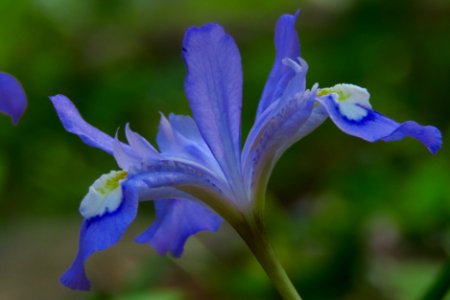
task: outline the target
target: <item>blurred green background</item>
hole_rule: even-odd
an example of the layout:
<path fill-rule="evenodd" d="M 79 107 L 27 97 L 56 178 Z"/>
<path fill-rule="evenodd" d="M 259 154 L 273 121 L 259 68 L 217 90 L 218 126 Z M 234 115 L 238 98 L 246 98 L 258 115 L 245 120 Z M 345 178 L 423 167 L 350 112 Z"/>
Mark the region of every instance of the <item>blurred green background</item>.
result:
<path fill-rule="evenodd" d="M 309 64 L 308 87 L 318 81 L 323 88 L 341 82 L 355 83 L 370 90 L 373 107 L 398 121 L 411 119 L 441 128 L 445 147 L 435 156 L 430 155 L 422 145 L 411 139 L 393 143 L 369 143 L 343 134 L 329 121 L 290 149 L 277 165 L 270 182 L 267 214 L 269 231 L 275 248 L 304 299 L 419 299 L 439 272 L 450 253 L 450 151 L 445 143 L 450 137 L 450 84 L 450 2 L 446 0 L 376 1 L 334 0 L 279 1 L 133 0 L 0 0 L 0 70 L 13 74 L 23 83 L 29 98 L 29 107 L 19 125 L 14 128 L 7 117 L 0 117 L 0 299 L 113 299 L 117 300 L 166 299 L 279 299 L 262 270 L 233 231 L 225 224 L 218 234 L 203 233 L 188 242 L 184 258 L 160 257 L 150 248 L 132 243 L 133 237 L 150 225 L 153 217 L 151 203 L 142 204 L 139 218 L 119 245 L 90 259 L 87 270 L 95 288 L 91 293 L 72 292 L 59 285 L 58 279 L 76 254 L 79 222 L 78 206 L 89 185 L 102 174 L 117 167 L 112 157 L 85 145 L 75 136 L 64 131 L 48 99 L 49 95 L 63 93 L 73 100 L 88 121 L 111 135 L 129 121 L 133 129 L 154 142 L 160 112 L 190 114 L 183 89 L 184 67 L 180 54 L 183 33 L 187 27 L 210 22 L 220 23 L 234 36 L 241 50 L 244 72 L 243 130 L 245 135 L 252 124 L 258 100 L 273 61 L 273 29 L 279 15 L 303 9 L 297 25 L 301 40 L 303 56 Z"/>

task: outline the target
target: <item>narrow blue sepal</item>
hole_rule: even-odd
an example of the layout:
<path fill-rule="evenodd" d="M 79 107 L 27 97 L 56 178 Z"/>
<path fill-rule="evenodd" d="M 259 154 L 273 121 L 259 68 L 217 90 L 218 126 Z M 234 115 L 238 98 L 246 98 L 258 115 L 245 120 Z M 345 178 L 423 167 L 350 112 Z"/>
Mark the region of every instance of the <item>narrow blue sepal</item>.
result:
<path fill-rule="evenodd" d="M 412 137 L 418 140 L 425 145 L 432 154 L 436 154 L 441 148 L 442 144 L 442 135 L 439 129 L 433 126 L 425 126 L 421 125 L 414 121 L 406 121 L 406 122 L 399 124 L 398 128 L 388 136 L 382 139 L 384 141 L 393 141 L 402 139 L 408 136 Z"/>
<path fill-rule="evenodd" d="M 83 119 L 75 105 L 64 95 L 58 95 L 50 97 L 50 98 L 61 122 L 66 131 L 78 135 L 82 140 L 84 142 L 90 146 L 98 148 L 110 154 L 113 154 L 113 145 L 114 139 L 88 123 Z"/>
<path fill-rule="evenodd" d="M 90 283 L 86 275 L 84 264 L 89 257 L 96 252 L 105 250 L 118 242 L 127 228 L 136 217 L 138 205 L 138 191 L 134 187 L 123 184 L 122 189 L 124 197 L 121 206 L 115 211 L 111 213 L 106 213 L 99 217 L 94 217 L 90 219 L 84 220 L 81 226 L 79 242 L 79 248 L 78 253 L 74 261 L 67 271 L 61 276 L 60 281 L 66 287 L 76 290 L 90 290 Z"/>
<path fill-rule="evenodd" d="M 300 11 L 297 11 L 295 15 L 284 14 L 278 20 L 275 30 L 275 35 L 274 40 L 276 52 L 275 60 L 264 88 L 257 110 L 257 116 L 258 116 L 275 101 L 279 98 L 295 73 L 290 67 L 286 66 L 283 62 L 284 59 L 289 58 L 293 60 L 297 60 L 301 56 L 299 39 L 295 27 L 295 23 Z"/>
<path fill-rule="evenodd" d="M 250 132 L 243 150 L 243 164 L 246 183 L 246 187 L 254 193 L 254 187 L 259 187 L 261 180 L 266 180 L 270 174 L 273 166 L 284 151 L 315 126 L 308 121 L 312 113 L 316 91 L 308 91 L 302 94 L 298 94 L 285 101 L 282 105 L 276 106 L 279 103 L 275 102 L 260 115 L 254 125 Z M 322 119 L 317 118 L 313 118 L 314 122 L 322 123 Z M 307 128 L 303 127 L 307 124 Z"/>
<path fill-rule="evenodd" d="M 319 101 L 323 104 L 332 120 L 340 130 L 346 133 L 363 139 L 370 142 L 375 142 L 380 140 L 387 141 L 393 141 L 402 139 L 409 136 L 421 142 L 432 154 L 436 154 L 441 147 L 442 143 L 442 134 L 435 126 L 423 126 L 414 121 L 407 121 L 403 123 L 399 123 L 367 107 L 355 104 L 360 109 L 365 110 L 365 115 L 357 120 L 352 120 L 343 115 L 332 95 L 320 97 Z"/>
<path fill-rule="evenodd" d="M 14 77 L 8 73 L 0 72 L 0 112 L 5 114 L 11 117 L 13 124 L 16 125 L 21 117 L 25 111 L 27 106 L 27 98 L 24 90 L 20 82 Z"/>
<path fill-rule="evenodd" d="M 163 199 L 154 201 L 155 205 L 156 219 L 152 226 L 136 238 L 136 242 L 147 244 L 156 250 L 159 255 L 165 255 L 169 253 L 175 257 L 180 257 L 183 252 L 185 244 L 189 237 L 201 231 L 207 231 L 216 232 L 220 227 L 222 220 L 218 215 L 202 204 L 193 200 L 177 199 Z"/>

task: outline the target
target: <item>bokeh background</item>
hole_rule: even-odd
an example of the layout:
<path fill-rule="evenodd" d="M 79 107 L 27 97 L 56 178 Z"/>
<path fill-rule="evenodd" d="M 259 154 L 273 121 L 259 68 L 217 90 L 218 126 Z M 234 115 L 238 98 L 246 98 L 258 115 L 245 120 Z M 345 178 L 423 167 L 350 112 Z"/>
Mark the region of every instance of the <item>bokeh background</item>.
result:
<path fill-rule="evenodd" d="M 252 123 L 258 100 L 274 58 L 273 31 L 278 15 L 303 9 L 297 25 L 301 40 L 303 57 L 309 62 L 308 87 L 318 81 L 323 88 L 341 82 L 354 83 L 369 88 L 375 108 L 399 121 L 411 119 L 440 127 L 444 137 L 444 149 L 433 157 L 416 141 L 409 139 L 398 142 L 372 144 L 343 134 L 329 121 L 290 149 L 279 162 L 270 181 L 267 213 L 269 233 L 280 259 L 305 299 L 419 299 L 445 264 L 450 252 L 450 150 L 445 144 L 450 138 L 450 2 L 446 0 L 375 1 L 337 0 L 274 1 L 141 0 L 1 0 L 0 5 L 0 69 L 15 75 L 23 84 L 29 97 L 29 107 L 19 125 L 13 128 L 5 115 L 0 120 L 0 299 L 103 299 L 126 300 L 155 299 L 168 300 L 191 299 L 279 299 L 262 270 L 230 227 L 225 224 L 218 234 L 203 233 L 188 242 L 184 258 L 159 257 L 150 247 L 134 244 L 133 237 L 152 223 L 152 203 L 143 203 L 137 220 L 119 245 L 90 259 L 87 269 L 95 287 L 91 293 L 72 292 L 59 285 L 58 278 L 76 254 L 79 222 L 78 206 L 89 185 L 102 174 L 116 167 L 113 158 L 84 144 L 76 137 L 64 131 L 48 99 L 49 95 L 63 93 L 71 98 L 88 121 L 111 135 L 129 121 L 133 129 L 154 142 L 160 112 L 190 114 L 183 90 L 184 67 L 181 57 L 182 36 L 186 27 L 211 22 L 220 23 L 234 36 L 241 50 L 244 72 L 243 130 L 246 135 Z"/>

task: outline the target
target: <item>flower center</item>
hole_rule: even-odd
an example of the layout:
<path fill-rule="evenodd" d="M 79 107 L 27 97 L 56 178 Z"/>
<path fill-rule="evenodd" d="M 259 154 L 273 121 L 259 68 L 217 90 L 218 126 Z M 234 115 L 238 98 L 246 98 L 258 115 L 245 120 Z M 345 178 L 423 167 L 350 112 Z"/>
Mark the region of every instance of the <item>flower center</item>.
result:
<path fill-rule="evenodd" d="M 319 97 L 323 96 L 332 95 L 334 100 L 338 107 L 341 114 L 349 120 L 358 121 L 366 117 L 368 113 L 368 109 L 371 109 L 371 105 L 369 101 L 370 95 L 366 89 L 352 84 L 338 84 L 333 87 L 320 89 L 316 92 Z"/>
<path fill-rule="evenodd" d="M 111 213 L 118 209 L 122 201 L 122 191 L 120 183 L 127 178 L 127 172 L 122 170 L 120 171 L 112 171 L 103 175 L 94 182 L 90 187 L 88 192 L 80 204 L 80 213 L 86 220 L 94 217 L 99 217 L 107 212 Z"/>

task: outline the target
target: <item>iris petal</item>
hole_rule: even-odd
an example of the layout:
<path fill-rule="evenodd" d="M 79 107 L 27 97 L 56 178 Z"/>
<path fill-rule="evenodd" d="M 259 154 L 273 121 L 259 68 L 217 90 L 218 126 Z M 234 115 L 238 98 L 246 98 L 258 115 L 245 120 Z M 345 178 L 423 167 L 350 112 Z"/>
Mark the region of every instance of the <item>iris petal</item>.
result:
<path fill-rule="evenodd" d="M 86 122 L 81 116 L 74 104 L 64 95 L 57 95 L 50 98 L 65 129 L 69 132 L 78 135 L 86 144 L 100 149 L 110 154 L 113 154 L 113 138 Z"/>
<path fill-rule="evenodd" d="M 197 126 L 192 118 L 185 116 L 170 114 L 170 121 L 162 115 L 157 136 L 157 142 L 162 154 L 181 158 L 195 162 L 201 165 L 207 166 L 209 169 L 214 170 L 217 175 L 223 177 L 221 169 L 214 157 L 211 151 L 205 142 L 199 131 Z"/>
<path fill-rule="evenodd" d="M 279 107 L 275 107 L 277 103 L 274 103 L 258 118 L 264 122 L 256 123 L 252 129 L 244 148 L 243 155 L 245 180 L 247 180 L 247 188 L 253 191 L 260 188 L 260 184 L 264 184 L 270 174 L 272 168 L 284 150 L 298 140 L 305 131 L 302 127 L 309 119 L 313 110 L 313 106 L 315 97 L 315 90 L 302 92 L 296 95 Z M 308 128 L 312 126 L 308 122 Z"/>
<path fill-rule="evenodd" d="M 217 177 L 209 170 L 191 161 L 184 161 L 178 158 L 174 159 L 164 159 L 145 162 L 141 171 L 136 175 L 129 177 L 128 181 L 132 180 L 134 185 L 140 187 L 140 198 L 156 200 L 161 199 L 188 199 L 204 203 L 210 207 L 216 212 L 225 218 L 224 215 L 236 217 L 238 201 L 234 198 L 229 188 L 228 183 Z M 166 193 L 153 194 L 159 191 Z M 171 192 L 167 193 L 168 189 Z"/>
<path fill-rule="evenodd" d="M 319 106 L 313 106 L 316 95 L 317 85 L 313 86 L 312 90 L 305 91 L 305 78 L 308 67 L 305 61 L 300 58 L 293 60 L 289 58 L 285 58 L 282 63 L 290 68 L 294 74 L 277 100 L 272 102 L 262 113 L 257 116 L 254 124 L 245 143 L 242 155 L 244 173 L 244 177 L 246 181 L 246 188 L 252 192 L 252 196 L 255 197 L 255 192 L 264 190 L 272 169 L 278 159 L 287 148 L 319 126 L 327 117 L 326 111 Z"/>
<path fill-rule="evenodd" d="M 155 205 L 156 219 L 153 225 L 135 239 L 139 243 L 145 243 L 153 247 L 161 256 L 170 253 L 177 258 L 182 255 L 185 243 L 190 236 L 202 231 L 210 231 L 214 232 L 218 230 L 223 220 L 216 214 L 202 204 L 191 200 L 179 199 L 165 199 L 154 201 Z"/>
<path fill-rule="evenodd" d="M 90 283 L 86 276 L 84 265 L 85 261 L 93 254 L 98 251 L 103 251 L 117 243 L 127 228 L 132 222 L 136 216 L 138 205 L 138 192 L 134 187 L 123 184 L 123 192 L 124 198 L 120 207 L 112 213 L 106 213 L 100 217 L 96 217 L 83 221 L 80 232 L 79 247 L 78 253 L 73 263 L 60 279 L 62 284 L 72 289 L 79 290 L 90 290 Z"/>
<path fill-rule="evenodd" d="M 242 78 L 241 61 L 239 51 L 232 37 L 225 33 L 221 26 L 214 24 L 199 27 L 190 28 L 185 35 L 183 45 L 183 55 L 187 68 L 187 76 L 185 80 L 185 89 L 195 120 L 202 135 L 215 157 L 231 180 L 238 181 L 240 166 L 240 136 L 242 96 Z"/>
<path fill-rule="evenodd" d="M 363 116 L 357 120 L 347 118 L 343 113 L 340 107 L 340 103 L 335 100 L 335 95 L 331 94 L 319 98 L 318 101 L 323 104 L 332 120 L 339 129 L 350 135 L 356 136 L 370 142 L 373 142 L 381 140 L 386 141 L 392 141 L 402 139 L 409 136 L 418 140 L 427 147 L 430 152 L 434 154 L 441 148 L 442 142 L 442 136 L 440 132 L 436 127 L 430 126 L 424 126 L 412 121 L 407 121 L 403 123 L 399 123 L 375 111 L 368 107 L 356 104 L 351 104 L 358 109 L 358 114 Z M 349 106 L 344 109 L 351 111 Z M 360 113 L 364 110 L 364 114 Z"/>
<path fill-rule="evenodd" d="M 137 133 L 131 130 L 131 129 L 128 123 L 127 122 L 125 129 L 127 140 L 132 149 L 136 152 L 137 155 L 145 159 L 146 158 L 150 158 L 158 155 L 158 153 L 154 147 L 143 137 Z"/>
<path fill-rule="evenodd" d="M 113 143 L 113 155 L 119 167 L 124 170 L 133 172 L 136 167 L 140 167 L 142 159 L 135 151 L 129 148 L 125 148 L 123 144 L 118 140 L 117 133 Z"/>
<path fill-rule="evenodd" d="M 274 39 L 276 51 L 276 55 L 274 63 L 265 86 L 263 92 L 257 111 L 257 115 L 260 115 L 265 109 L 269 107 L 271 103 L 280 97 L 291 79 L 295 74 L 291 68 L 282 63 L 285 58 L 287 58 L 294 60 L 301 56 L 300 51 L 300 45 L 297 33 L 295 27 L 295 23 L 299 14 L 299 10 L 295 15 L 290 15 L 286 14 L 281 16 L 278 21 L 276 26 Z"/>
<path fill-rule="evenodd" d="M 26 109 L 27 105 L 27 100 L 26 95 L 22 86 L 16 78 L 9 74 L 0 71 L 0 112 L 8 115 L 11 117 L 13 124 L 17 124 L 20 118 L 23 114 Z"/>
<path fill-rule="evenodd" d="M 229 196 L 228 188 L 220 178 L 218 178 L 207 169 L 202 166 L 189 161 L 185 161 L 178 159 L 165 159 L 149 161 L 145 162 L 140 173 L 133 177 L 133 180 L 137 182 L 142 182 L 146 184 L 148 188 L 172 187 L 189 186 L 196 186 L 210 191 L 219 195 Z"/>

